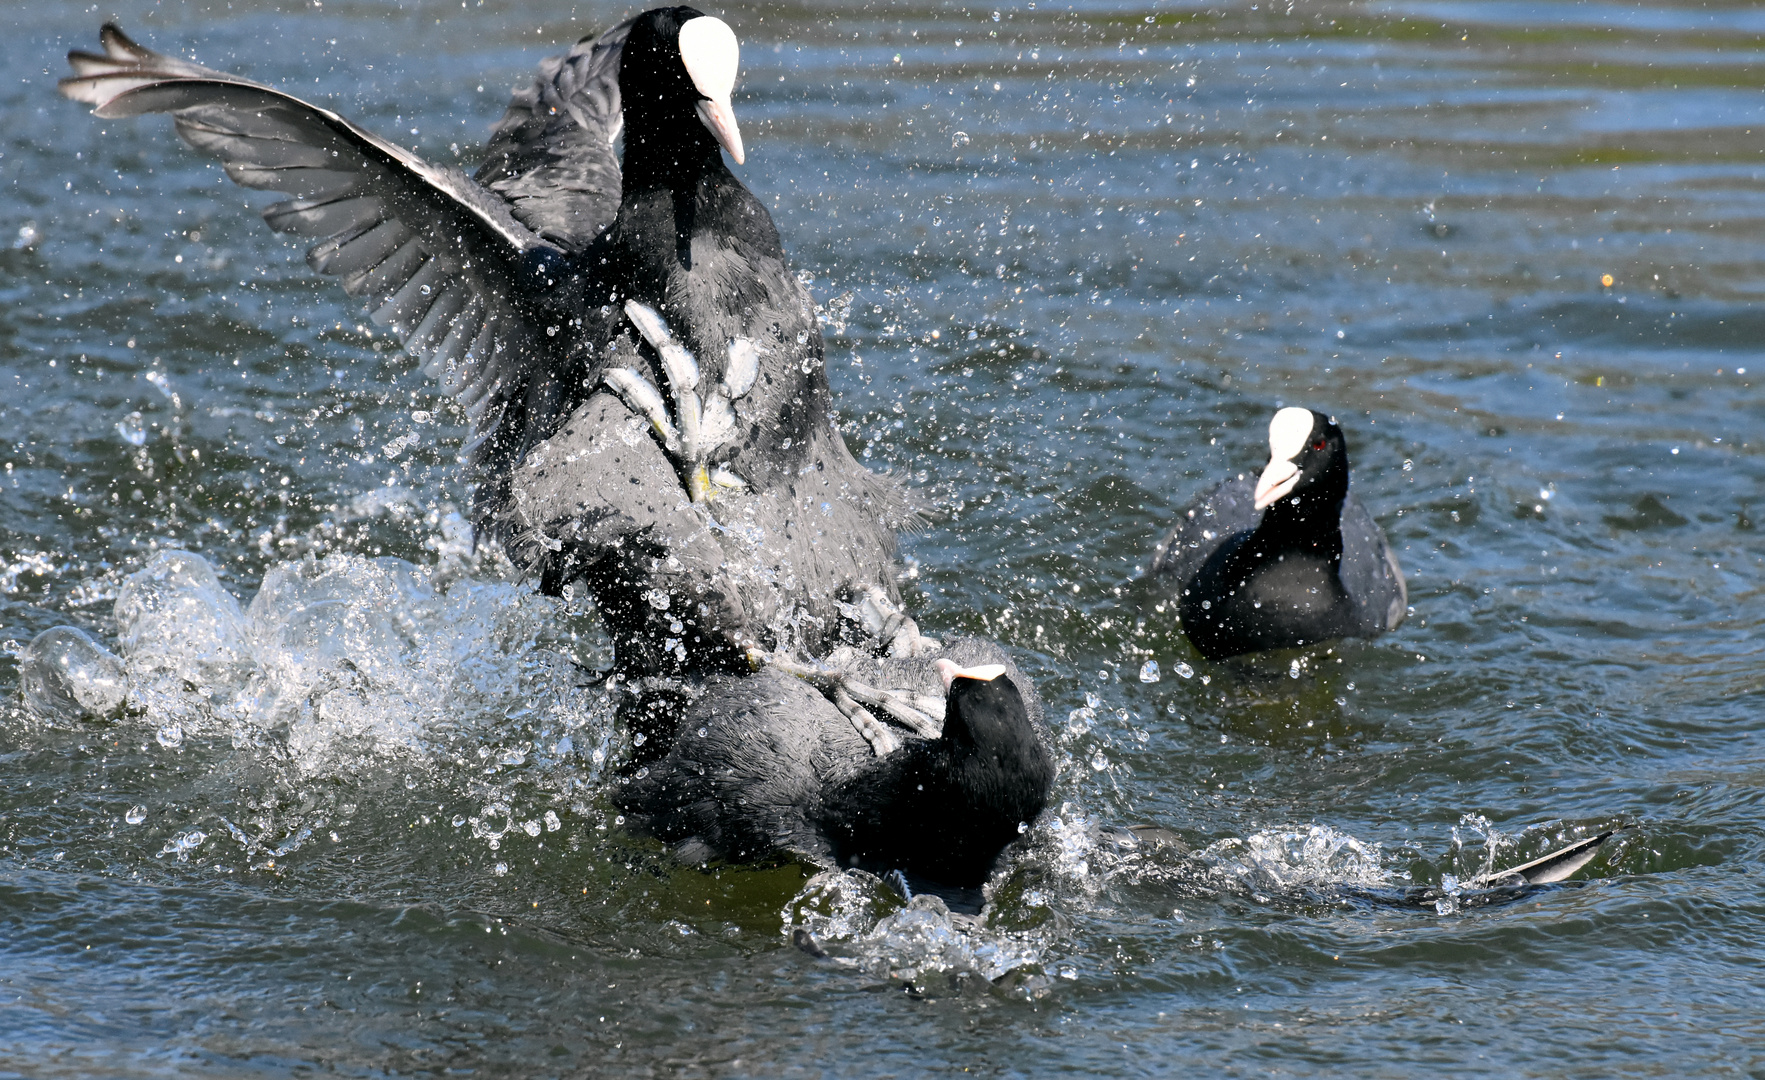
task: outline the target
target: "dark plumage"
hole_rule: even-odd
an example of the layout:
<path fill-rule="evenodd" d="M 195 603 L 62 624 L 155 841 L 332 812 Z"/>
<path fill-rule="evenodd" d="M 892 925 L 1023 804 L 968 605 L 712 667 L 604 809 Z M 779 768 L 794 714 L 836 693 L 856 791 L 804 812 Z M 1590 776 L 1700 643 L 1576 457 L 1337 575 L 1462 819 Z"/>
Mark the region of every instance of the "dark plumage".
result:
<path fill-rule="evenodd" d="M 982 883 L 999 855 L 1042 810 L 1055 772 L 1042 738 L 1043 712 L 1034 688 L 997 644 L 966 638 L 930 658 L 865 660 L 853 672 L 869 681 L 944 698 L 943 730 L 936 739 L 904 734 L 900 747 L 879 758 L 847 717 L 804 681 L 771 669 L 745 679 L 713 677 L 688 712 L 673 751 L 621 785 L 614 798 L 639 827 L 677 845 L 683 859 L 753 859 L 780 849 L 825 866 L 859 866 L 881 873 L 894 869 L 947 886 L 964 887 Z M 946 690 L 939 666 L 996 678 L 953 677 Z"/>
<path fill-rule="evenodd" d="M 539 78 L 512 101 L 476 179 L 430 164 L 326 111 L 260 85 L 149 52 L 106 25 L 103 56 L 75 52 L 62 90 L 106 117 L 169 111 L 187 142 L 222 158 L 235 181 L 293 196 L 265 212 L 272 227 L 320 239 L 308 262 L 360 296 L 461 403 L 474 423 L 475 524 L 552 591 L 585 580 L 614 639 L 617 668 L 639 687 L 624 715 L 644 744 L 620 800 L 658 832 L 737 859 L 782 847 L 824 862 L 888 863 L 962 884 L 977 880 L 1044 800 L 1053 771 L 1034 725 L 1041 715 L 1031 683 L 1016 673 L 978 690 L 961 679 L 945 701 L 951 720 L 944 737 L 901 740 L 846 697 L 854 682 L 823 692 L 773 669 L 746 677 L 755 645 L 777 657 L 827 655 L 857 621 L 903 656 L 935 646 L 897 612 L 894 529 L 910 519 L 903 491 L 857 464 L 834 428 L 822 337 L 808 293 L 790 272 L 771 216 L 723 163 L 744 154 L 729 98 L 736 74 L 736 41 L 726 25 L 689 8 L 654 9 L 542 66 Z M 935 670 L 924 660 L 852 660 L 854 676 L 925 689 Z M 685 728 L 708 732 L 674 741 L 676 715 L 691 700 Z M 612 153 L 623 126 L 624 161 Z"/>
<path fill-rule="evenodd" d="M 360 297 L 461 404 L 475 428 L 468 446 L 479 481 L 474 522 L 551 590 L 586 579 L 614 635 L 619 669 L 635 676 L 742 670 L 748 644 L 821 655 L 840 634 L 839 600 L 873 587 L 894 598 L 894 529 L 910 520 L 902 490 L 857 464 L 834 429 L 821 335 L 808 294 L 790 272 L 770 214 L 724 166 L 720 145 L 742 154 L 729 97 L 737 49 L 727 26 L 688 7 L 652 10 L 542 65 L 538 79 L 514 96 L 475 181 L 456 169 L 432 165 L 330 112 L 258 84 L 144 49 L 107 24 L 102 55 L 74 52 L 61 91 L 109 117 L 168 111 L 187 143 L 221 158 L 234 181 L 291 196 L 264 212 L 272 228 L 318 238 L 308 262 Z M 631 330 L 629 300 L 652 307 L 698 361 L 699 392 L 669 384 L 658 348 Z M 627 404 L 642 380 L 671 394 L 680 427 L 721 405 L 724 425 L 691 456 L 645 410 Z M 613 150 L 622 124 L 627 138 L 623 169 Z"/>
<path fill-rule="evenodd" d="M 1184 634 L 1206 658 L 1217 659 L 1254 651 L 1307 645 L 1342 636 L 1372 636 L 1397 627 L 1406 613 L 1407 594 L 1403 575 L 1380 527 L 1349 489 L 1349 464 L 1342 430 L 1321 413 L 1289 407 L 1277 413 L 1270 427 L 1271 461 L 1255 485 L 1242 477 L 1220 484 L 1187 511 L 1157 548 L 1150 573 L 1161 592 L 1175 600 Z"/>

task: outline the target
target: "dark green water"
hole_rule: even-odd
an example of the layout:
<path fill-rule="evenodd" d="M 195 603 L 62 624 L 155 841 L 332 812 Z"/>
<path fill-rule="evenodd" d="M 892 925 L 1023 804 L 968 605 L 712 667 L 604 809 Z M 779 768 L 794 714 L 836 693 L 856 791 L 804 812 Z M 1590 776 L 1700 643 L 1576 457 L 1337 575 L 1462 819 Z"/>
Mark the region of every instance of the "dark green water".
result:
<path fill-rule="evenodd" d="M 1214 7 L 791 5 L 722 11 L 743 39 L 744 180 L 768 198 L 790 251 L 830 309 L 830 368 L 848 443 L 935 493 L 944 512 L 909 543 L 912 601 L 927 632 L 985 631 L 1012 644 L 1051 702 L 1064 762 L 1054 805 L 997 880 L 992 924 L 964 933 L 934 912 L 806 914 L 794 865 L 685 872 L 613 823 L 599 786 L 620 739 L 563 658 L 596 659 L 592 617 L 545 604 L 464 550 L 458 419 L 349 301 L 246 209 L 263 203 L 178 144 L 164 119 L 99 122 L 52 91 L 64 54 L 113 16 L 144 41 L 313 96 L 432 159 L 469 164 L 508 92 L 545 55 L 625 9 L 554 3 L 134 3 L 116 10 L 45 0 L 0 18 L 0 804 L 0 1075 L 846 1075 L 992 1074 L 1765 1075 L 1765 736 L 1761 736 L 1765 483 L 1765 15 L 1743 4 L 1245 3 Z M 1135 573 L 1167 519 L 1213 478 L 1263 464 L 1267 417 L 1281 403 L 1330 410 L 1348 432 L 1357 480 L 1409 570 L 1413 618 L 1394 636 L 1249 668 L 1204 665 L 1137 592 Z M 118 648 L 114 603 L 130 576 L 167 548 L 197 550 L 241 603 L 271 581 L 312 601 L 304 623 L 264 598 L 241 618 L 220 597 L 146 623 L 129 655 L 138 711 L 116 722 L 34 718 L 20 707 L 17 653 L 40 630 L 71 622 Z M 1505 904 L 1406 907 L 1380 898 L 1478 871 L 1495 836 L 1503 864 L 1627 823 L 1578 881 Z M 1119 851 L 1097 829 L 1142 821 L 1174 827 L 1202 856 Z M 817 962 L 787 944 L 788 920 L 812 918 L 842 962 Z"/>

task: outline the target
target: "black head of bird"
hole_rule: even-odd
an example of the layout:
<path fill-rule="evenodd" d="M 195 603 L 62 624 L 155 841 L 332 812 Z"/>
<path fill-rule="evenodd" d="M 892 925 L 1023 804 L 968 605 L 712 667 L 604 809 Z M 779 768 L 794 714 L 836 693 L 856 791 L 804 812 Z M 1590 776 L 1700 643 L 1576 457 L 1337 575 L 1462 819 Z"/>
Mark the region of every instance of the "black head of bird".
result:
<path fill-rule="evenodd" d="M 982 804 L 996 801 L 1002 805 L 991 807 L 1022 819 L 1038 812 L 1052 775 L 1048 756 L 1033 728 L 1023 697 L 1001 663 L 965 668 L 948 659 L 938 659 L 933 665 L 946 687 L 946 705 L 942 741 L 956 760 L 966 760 L 990 776 L 984 781 L 971 776 L 970 796 Z"/>
<path fill-rule="evenodd" d="M 648 10 L 634 21 L 621 59 L 620 82 L 625 117 L 626 171 L 647 165 L 661 169 L 688 167 L 716 156 L 721 148 L 739 165 L 745 160 L 743 144 L 730 101 L 739 64 L 739 44 L 727 23 L 687 6 Z"/>
<path fill-rule="evenodd" d="M 1306 408 L 1289 407 L 1279 410 L 1271 422 L 1269 432 L 1270 460 L 1255 485 L 1254 508 L 1263 512 L 1266 525 L 1299 524 L 1309 520 L 1334 523 L 1347 494 L 1349 471 L 1345 439 L 1339 427 L 1323 414 Z"/>

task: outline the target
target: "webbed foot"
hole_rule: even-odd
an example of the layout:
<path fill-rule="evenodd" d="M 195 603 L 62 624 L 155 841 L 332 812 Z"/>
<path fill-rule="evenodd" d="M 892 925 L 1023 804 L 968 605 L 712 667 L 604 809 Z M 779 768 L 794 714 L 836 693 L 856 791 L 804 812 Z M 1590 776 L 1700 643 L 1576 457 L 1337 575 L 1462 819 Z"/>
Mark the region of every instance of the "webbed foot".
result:
<path fill-rule="evenodd" d="M 753 647 L 748 650 L 749 661 L 757 667 L 764 665 L 805 680 L 821 689 L 870 744 L 878 756 L 885 756 L 901 746 L 901 736 L 892 728 L 878 720 L 871 708 L 879 710 L 904 727 L 925 738 L 937 738 L 942 734 L 945 704 L 943 699 L 901 688 L 880 688 L 856 679 L 839 663 L 805 663 L 780 651 L 768 651 Z"/>
<path fill-rule="evenodd" d="M 942 646 L 937 640 L 922 635 L 915 621 L 893 602 L 879 586 L 869 586 L 854 604 L 842 605 L 843 613 L 863 628 L 891 656 L 899 658 L 923 657 L 935 654 Z"/>
<path fill-rule="evenodd" d="M 745 482 L 722 464 L 711 464 L 718 453 L 734 441 L 738 433 L 734 404 L 751 390 L 758 376 L 759 351 L 747 337 L 731 341 L 723 376 L 713 388 L 701 393 L 702 372 L 691 352 L 674 337 L 661 315 L 654 309 L 633 299 L 625 302 L 625 312 L 642 337 L 658 352 L 673 400 L 672 414 L 658 387 L 632 367 L 609 370 L 602 378 L 634 411 L 648 420 L 685 476 L 690 497 L 695 504 L 710 501 L 720 492 L 745 488 Z"/>

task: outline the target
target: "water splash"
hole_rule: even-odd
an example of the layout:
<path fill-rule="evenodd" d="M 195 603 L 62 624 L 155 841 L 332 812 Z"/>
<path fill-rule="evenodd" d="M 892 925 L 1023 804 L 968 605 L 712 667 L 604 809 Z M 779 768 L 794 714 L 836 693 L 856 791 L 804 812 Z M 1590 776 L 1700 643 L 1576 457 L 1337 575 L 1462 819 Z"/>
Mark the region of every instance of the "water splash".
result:
<path fill-rule="evenodd" d="M 881 879 L 859 870 L 826 871 L 813 877 L 786 905 L 782 913 L 784 935 L 788 938 L 802 930 L 831 952 L 835 961 L 879 978 L 912 982 L 937 973 L 975 973 L 992 983 L 1012 972 L 1038 967 L 1043 945 L 1030 933 L 1000 929 L 989 925 L 987 918 L 952 913 L 941 898 L 923 893 L 906 900 Z"/>
<path fill-rule="evenodd" d="M 1215 884 L 1265 900 L 1274 896 L 1290 896 L 1339 887 L 1385 888 L 1400 884 L 1400 879 L 1384 866 L 1380 844 L 1368 843 L 1326 825 L 1314 823 L 1303 827 L 1263 830 L 1242 838 L 1231 838 L 1215 842 L 1197 854 L 1209 879 Z"/>
<path fill-rule="evenodd" d="M 190 797 L 167 826 L 180 830 L 160 853 L 188 863 L 214 857 L 213 837 L 230 838 L 266 867 L 353 811 L 331 786 L 311 782 L 355 777 L 372 787 L 401 774 L 407 791 L 424 785 L 487 809 L 473 818 L 472 834 L 493 851 L 512 829 L 527 840 L 563 829 L 558 809 L 589 815 L 605 769 L 617 751 L 611 692 L 588 674 L 610 655 L 594 617 L 472 564 L 443 534 L 436 567 L 340 553 L 273 565 L 250 603 L 242 607 L 200 554 L 164 551 L 122 583 L 116 599 L 117 653 L 72 626 L 47 631 L 19 654 L 25 702 L 37 717 L 65 727 L 104 718 L 144 732 L 143 746 L 256 776 L 243 795 L 245 811 L 228 810 L 228 798 Z M 129 825 L 147 820 L 141 807 L 128 810 Z"/>
<path fill-rule="evenodd" d="M 79 628 L 64 626 L 49 629 L 38 635 L 20 654 L 20 688 L 25 705 L 36 715 L 48 718 L 88 715 L 108 717 L 120 714 L 126 700 L 127 678 L 123 661 Z"/>
<path fill-rule="evenodd" d="M 124 582 L 115 609 L 130 704 L 153 727 L 162 746 L 176 747 L 189 738 L 228 734 L 239 747 L 275 740 L 299 774 L 318 775 L 378 766 L 390 757 L 420 761 L 461 757 L 462 750 L 506 768 L 583 749 L 591 772 L 604 762 L 608 729 L 580 700 L 578 669 L 556 648 L 563 619 L 557 605 L 522 585 L 441 572 L 397 559 L 338 554 L 280 564 L 269 570 L 249 607 L 242 609 L 204 559 L 191 552 L 167 551 Z"/>

